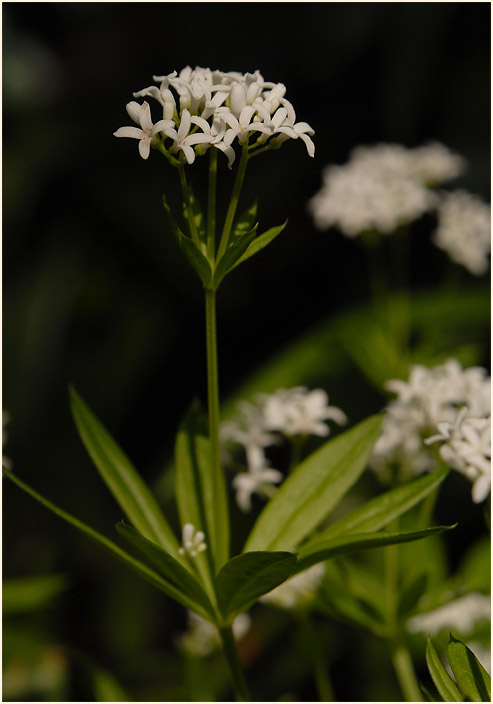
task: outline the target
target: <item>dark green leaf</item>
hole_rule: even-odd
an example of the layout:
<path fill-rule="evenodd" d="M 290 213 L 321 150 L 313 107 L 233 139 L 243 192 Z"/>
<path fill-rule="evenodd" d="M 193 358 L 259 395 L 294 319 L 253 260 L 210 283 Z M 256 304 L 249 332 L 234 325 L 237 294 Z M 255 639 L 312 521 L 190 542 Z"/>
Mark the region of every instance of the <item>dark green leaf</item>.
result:
<path fill-rule="evenodd" d="M 459 688 L 465 700 L 478 702 L 483 701 L 491 701 L 491 681 L 490 677 L 473 652 L 463 643 L 450 635 L 450 639 L 448 644 L 447 653 L 449 662 Z"/>
<path fill-rule="evenodd" d="M 199 404 L 195 403 L 187 413 L 178 431 L 175 447 L 175 491 L 181 524 L 190 523 L 205 533 L 207 543 L 217 567 L 221 566 L 228 558 L 229 542 L 228 521 L 221 515 L 216 515 L 216 500 L 212 467 L 211 445 L 208 435 L 207 419 L 201 410 Z M 196 559 L 205 559 L 205 556 L 200 556 Z"/>
<path fill-rule="evenodd" d="M 414 609 L 423 593 L 425 592 L 428 580 L 428 576 L 426 572 L 421 572 L 414 577 L 407 586 L 402 588 L 402 594 L 400 595 L 398 607 L 398 615 L 401 619 L 405 617 Z"/>
<path fill-rule="evenodd" d="M 203 253 L 197 247 L 193 241 L 189 237 L 185 236 L 178 226 L 164 195 L 163 195 L 163 204 L 169 220 L 172 230 L 183 253 L 190 264 L 195 270 L 205 287 L 209 286 L 211 279 L 211 269 L 209 263 Z"/>
<path fill-rule="evenodd" d="M 193 601 L 179 589 L 163 578 L 148 566 L 131 556 L 110 540 L 67 512 L 57 506 L 45 498 L 8 470 L 3 468 L 4 474 L 18 486 L 47 508 L 86 535 L 103 547 L 127 566 L 166 594 L 180 603 L 187 608 L 197 613 L 205 618 L 210 619 L 209 615 L 200 604 Z"/>
<path fill-rule="evenodd" d="M 90 456 L 113 495 L 129 519 L 145 537 L 159 544 L 168 551 L 176 553 L 178 548 L 177 540 L 152 494 L 130 461 L 75 390 L 71 388 L 71 407 L 74 419 L 81 438 Z"/>
<path fill-rule="evenodd" d="M 204 590 L 192 574 L 167 552 L 144 537 L 132 527 L 122 521 L 116 525 L 117 531 L 126 539 L 142 554 L 155 570 L 193 601 L 200 604 L 210 615 L 214 620 L 214 610 Z"/>
<path fill-rule="evenodd" d="M 216 589 L 219 607 L 225 619 L 230 621 L 238 613 L 245 610 L 259 598 L 286 580 L 292 573 L 296 564 L 296 556 L 288 552 L 248 552 L 233 558 L 223 566 L 216 578 Z"/>
<path fill-rule="evenodd" d="M 264 248 L 278 236 L 286 227 L 288 220 L 286 220 L 283 224 L 271 228 L 254 239 L 241 257 L 237 260 L 232 268 L 237 266 L 245 261 Z"/>
<path fill-rule="evenodd" d="M 408 542 L 428 537 L 451 529 L 456 526 L 438 526 L 416 531 L 364 533 L 360 534 L 346 535 L 335 538 L 314 543 L 300 549 L 296 572 L 301 572 L 316 563 L 338 556 L 361 550 Z"/>
<path fill-rule="evenodd" d="M 213 277 L 213 283 L 216 288 L 231 269 L 233 269 L 256 236 L 257 225 L 255 225 L 249 232 L 233 240 L 222 257 L 219 261 Z"/>
<path fill-rule="evenodd" d="M 285 481 L 261 513 L 247 541 L 244 550 L 292 550 L 325 518 L 362 473 L 365 468 L 373 446 L 380 432 L 382 417 L 372 416 L 348 431 L 329 441 L 300 464 Z"/>
<path fill-rule="evenodd" d="M 429 671 L 435 685 L 440 695 L 444 701 L 449 701 L 462 702 L 463 698 L 452 679 L 448 674 L 441 662 L 439 657 L 430 639 L 428 637 L 426 649 L 426 660 Z"/>
<path fill-rule="evenodd" d="M 424 697 L 424 700 L 430 702 L 440 701 L 433 697 L 433 696 L 429 691 L 424 685 L 420 684 L 420 689 Z"/>
<path fill-rule="evenodd" d="M 423 476 L 389 491 L 367 502 L 321 532 L 316 536 L 315 540 L 332 538 L 345 533 L 364 532 L 376 531 L 383 527 L 418 503 L 443 481 L 449 471 L 448 467 L 443 467 L 434 472 Z"/>
<path fill-rule="evenodd" d="M 240 237 L 246 235 L 252 230 L 257 213 L 257 201 L 255 200 L 249 208 L 242 212 L 234 224 L 232 233 L 233 235 L 233 239 L 238 236 Z"/>
<path fill-rule="evenodd" d="M 188 184 L 188 189 L 194 222 L 201 241 L 205 243 L 206 235 L 205 220 L 203 212 L 190 184 Z M 185 201 L 183 204 L 183 214 L 186 221 L 188 222 L 188 214 Z"/>

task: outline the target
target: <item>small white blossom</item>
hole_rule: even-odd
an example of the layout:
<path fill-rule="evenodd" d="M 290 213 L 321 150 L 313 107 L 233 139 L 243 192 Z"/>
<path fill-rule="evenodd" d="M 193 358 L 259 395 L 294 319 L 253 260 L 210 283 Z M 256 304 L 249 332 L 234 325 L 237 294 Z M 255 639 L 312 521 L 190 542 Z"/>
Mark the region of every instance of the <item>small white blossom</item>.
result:
<path fill-rule="evenodd" d="M 232 441 L 243 446 L 245 450 L 248 469 L 252 471 L 263 468 L 265 464 L 264 448 L 279 442 L 274 434 L 267 429 L 262 407 L 244 401 L 237 404 L 238 412 L 234 420 L 222 423 L 220 429 L 220 436 L 222 441 Z"/>
<path fill-rule="evenodd" d="M 251 498 L 254 493 L 264 496 L 269 497 L 272 492 L 273 485 L 282 481 L 284 475 L 279 471 L 266 465 L 249 471 L 236 474 L 233 480 L 233 486 L 236 491 L 236 500 L 239 507 L 243 512 L 249 512 L 252 508 Z"/>
<path fill-rule="evenodd" d="M 452 601 L 431 611 L 414 616 L 407 623 L 407 627 L 410 632 L 422 632 L 434 635 L 444 629 L 457 631 L 465 635 L 472 632 L 476 624 L 482 620 L 491 618 L 491 603 L 488 597 L 478 592 L 473 592 Z"/>
<path fill-rule="evenodd" d="M 188 163 L 191 164 L 195 159 L 195 152 L 191 145 L 204 144 L 210 144 L 212 139 L 210 133 L 209 135 L 199 132 L 189 134 L 192 122 L 190 113 L 187 109 L 183 109 L 180 124 L 177 131 L 173 126 L 167 126 L 162 130 L 165 135 L 173 140 L 173 144 L 170 149 L 170 152 L 175 153 L 181 150 L 184 154 Z"/>
<path fill-rule="evenodd" d="M 159 120 L 154 126 L 152 122 L 150 108 L 147 102 L 140 105 L 134 101 L 127 104 L 126 108 L 129 115 L 137 124 L 140 124 L 141 129 L 134 127 L 123 127 L 118 129 L 114 134 L 115 137 L 125 137 L 139 139 L 139 153 L 143 159 L 148 159 L 151 146 L 155 141 L 158 133 L 170 128 L 174 123 L 170 120 Z"/>
<path fill-rule="evenodd" d="M 221 647 L 221 641 L 216 626 L 199 616 L 193 612 L 188 611 L 188 626 L 187 631 L 180 635 L 177 642 L 179 648 L 188 655 L 196 657 L 205 657 Z M 251 627 L 251 620 L 247 613 L 242 613 L 235 618 L 232 625 L 233 634 L 236 640 L 241 640 Z"/>
<path fill-rule="evenodd" d="M 273 394 L 264 396 L 263 412 L 266 426 L 269 430 L 275 430 L 287 436 L 302 435 L 310 435 L 325 436 L 329 434 L 329 429 L 325 421 L 332 420 L 342 426 L 347 422 L 347 418 L 343 411 L 336 407 L 328 405 L 328 395 L 323 389 L 317 389 L 310 391 L 305 387 L 295 387 L 291 389 L 279 389 Z"/>
<path fill-rule="evenodd" d="M 290 578 L 262 597 L 261 601 L 272 604 L 279 607 L 287 610 L 301 607 L 313 600 L 325 574 L 325 565 L 322 563 L 317 563 L 308 569 Z"/>
<path fill-rule="evenodd" d="M 194 525 L 190 523 L 185 523 L 182 529 L 182 547 L 180 547 L 178 551 L 180 555 L 186 555 L 195 558 L 200 553 L 206 550 L 208 545 L 204 542 L 205 534 L 201 531 L 196 531 Z"/>
<path fill-rule="evenodd" d="M 433 241 L 440 248 L 447 252 L 451 259 L 467 268 L 471 273 L 477 276 L 484 274 L 488 270 L 489 264 L 488 256 L 491 248 L 491 214 L 490 207 L 479 198 L 464 191 L 455 191 L 443 195 L 438 210 L 438 227 L 434 235 Z"/>

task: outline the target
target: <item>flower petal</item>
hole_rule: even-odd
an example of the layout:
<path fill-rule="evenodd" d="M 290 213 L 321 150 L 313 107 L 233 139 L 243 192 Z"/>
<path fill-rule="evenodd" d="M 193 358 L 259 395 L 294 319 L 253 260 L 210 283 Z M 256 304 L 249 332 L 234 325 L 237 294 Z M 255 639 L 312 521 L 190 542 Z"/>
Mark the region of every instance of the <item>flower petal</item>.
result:
<path fill-rule="evenodd" d="M 143 135 L 142 129 L 131 126 L 126 127 L 120 127 L 117 131 L 113 133 L 115 137 L 126 137 L 131 138 L 142 139 Z"/>
<path fill-rule="evenodd" d="M 138 147 L 139 147 L 139 152 L 142 158 L 144 159 L 148 159 L 150 152 L 151 140 L 150 136 L 140 140 Z"/>

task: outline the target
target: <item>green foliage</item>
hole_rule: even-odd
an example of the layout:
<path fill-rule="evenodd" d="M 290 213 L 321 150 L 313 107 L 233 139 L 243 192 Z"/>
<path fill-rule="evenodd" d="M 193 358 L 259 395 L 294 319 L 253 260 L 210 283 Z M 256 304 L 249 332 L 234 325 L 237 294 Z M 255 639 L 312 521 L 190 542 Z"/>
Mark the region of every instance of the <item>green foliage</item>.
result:
<path fill-rule="evenodd" d="M 68 581 L 66 576 L 59 574 L 34 576 L 4 580 L 2 587 L 2 602 L 4 614 L 24 613 L 44 608 L 50 604 L 56 597 L 66 589 L 68 585 Z"/>
<path fill-rule="evenodd" d="M 226 251 L 217 264 L 212 281 L 214 288 L 217 288 L 226 275 L 242 261 L 246 252 L 251 244 L 255 239 L 258 225 L 256 224 L 250 231 L 232 240 Z"/>
<path fill-rule="evenodd" d="M 163 196 L 163 204 L 172 231 L 177 241 L 179 246 L 187 260 L 196 272 L 205 287 L 210 286 L 212 275 L 211 267 L 207 259 L 194 242 L 181 231 L 174 217 L 171 209 L 164 195 Z M 199 214 L 194 217 L 196 222 L 203 230 L 203 216 Z M 199 232 L 203 231 L 199 229 Z"/>
<path fill-rule="evenodd" d="M 256 551 L 242 554 L 233 558 L 223 566 L 216 578 L 216 589 L 219 607 L 225 620 L 230 623 L 238 613 L 247 609 L 261 596 L 274 588 L 283 582 L 292 574 L 296 564 L 296 556 L 288 552 L 268 552 Z"/>
<path fill-rule="evenodd" d="M 426 649 L 426 660 L 429 671 L 435 685 L 443 701 L 454 701 L 459 702 L 463 701 L 461 694 L 452 679 L 448 674 L 441 662 L 439 657 L 430 639 L 428 637 Z"/>
<path fill-rule="evenodd" d="M 285 481 L 259 516 L 246 543 L 244 551 L 259 550 L 290 550 L 296 547 L 330 512 L 359 477 L 365 468 L 374 443 L 379 435 L 382 418 L 378 416 L 372 416 L 348 431 L 329 441 L 300 464 Z"/>
<path fill-rule="evenodd" d="M 257 237 L 251 242 L 246 250 L 241 257 L 237 260 L 232 268 L 236 267 L 264 248 L 278 236 L 285 228 L 289 220 L 287 220 L 279 226 L 275 226 L 269 229 Z"/>
<path fill-rule="evenodd" d="M 159 544 L 169 552 L 176 552 L 178 546 L 175 536 L 163 515 L 153 495 L 127 457 L 75 390 L 71 389 L 71 407 L 74 419 L 83 443 L 105 482 L 127 517 L 145 537 Z"/>
<path fill-rule="evenodd" d="M 249 233 L 253 228 L 257 214 L 258 206 L 257 200 L 255 200 L 250 207 L 244 210 L 235 221 L 232 231 L 233 240 L 236 237 L 241 237 Z"/>
<path fill-rule="evenodd" d="M 450 635 L 447 651 L 448 660 L 456 681 L 455 684 L 445 669 L 430 639 L 428 637 L 426 652 L 426 659 L 429 671 L 436 687 L 443 701 L 473 701 L 477 702 L 486 701 L 491 701 L 491 678 L 471 650 L 464 643 Z"/>

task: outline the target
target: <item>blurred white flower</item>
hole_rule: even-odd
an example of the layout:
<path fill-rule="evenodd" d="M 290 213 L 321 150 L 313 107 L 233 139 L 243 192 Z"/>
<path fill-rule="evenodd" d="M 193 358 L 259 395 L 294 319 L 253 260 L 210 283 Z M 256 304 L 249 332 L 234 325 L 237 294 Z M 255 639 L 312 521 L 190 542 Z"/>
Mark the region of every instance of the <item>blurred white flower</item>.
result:
<path fill-rule="evenodd" d="M 249 512 L 252 508 L 251 498 L 254 493 L 267 497 L 271 497 L 273 486 L 271 485 L 281 482 L 283 478 L 283 473 L 266 465 L 245 472 L 241 472 L 235 475 L 232 484 L 236 491 L 236 500 L 239 507 L 243 512 Z"/>
<path fill-rule="evenodd" d="M 140 124 L 141 129 L 134 127 L 123 127 L 118 129 L 114 134 L 115 137 L 125 137 L 139 139 L 139 153 L 143 159 L 148 159 L 151 145 L 155 143 L 157 134 L 165 129 L 170 128 L 174 123 L 170 120 L 161 120 L 153 125 L 151 115 L 149 104 L 145 102 L 141 105 L 133 101 L 127 104 L 126 108 L 129 115 L 137 124 Z"/>
<path fill-rule="evenodd" d="M 452 601 L 431 611 L 414 616 L 407 623 L 407 627 L 410 632 L 422 632 L 434 635 L 443 629 L 457 630 L 462 636 L 472 632 L 476 624 L 481 620 L 491 618 L 491 603 L 490 598 L 478 592 L 473 592 Z"/>
<path fill-rule="evenodd" d="M 417 148 L 409 150 L 409 154 L 411 163 L 411 168 L 418 180 L 424 184 L 430 186 L 438 185 L 454 179 L 464 172 L 466 165 L 465 159 L 449 150 L 449 149 L 439 142 L 433 142 Z"/>
<path fill-rule="evenodd" d="M 479 198 L 464 191 L 455 191 L 443 195 L 438 210 L 438 227 L 434 234 L 433 242 L 440 248 L 447 252 L 451 259 L 467 268 L 473 275 L 480 276 L 488 270 L 489 264 L 488 256 L 491 248 L 491 208 Z"/>
<path fill-rule="evenodd" d="M 193 558 L 208 548 L 204 540 L 205 536 L 202 531 L 196 531 L 194 525 L 190 523 L 185 523 L 182 529 L 182 547 L 180 547 L 178 551 L 180 555 L 186 555 Z"/>
<path fill-rule="evenodd" d="M 232 441 L 243 446 L 245 450 L 248 467 L 250 471 L 265 467 L 265 459 L 264 448 L 278 443 L 278 437 L 267 429 L 262 407 L 248 402 L 244 401 L 237 404 L 238 411 L 234 420 L 222 423 L 220 427 L 220 437 L 223 443 L 227 441 Z"/>
<path fill-rule="evenodd" d="M 260 600 L 288 610 L 301 607 L 313 600 L 325 574 L 325 565 L 322 563 L 317 563 L 308 569 L 290 578 L 262 597 Z"/>
<path fill-rule="evenodd" d="M 347 421 L 346 415 L 337 407 L 328 405 L 328 395 L 323 389 L 317 389 L 310 391 L 305 387 L 295 387 L 290 389 L 279 389 L 274 394 L 260 396 L 263 402 L 263 412 L 265 427 L 270 430 L 275 430 L 287 436 L 302 435 L 310 435 L 325 436 L 329 434 L 329 428 L 325 422 L 330 419 L 343 426 Z"/>
<path fill-rule="evenodd" d="M 180 649 L 188 655 L 196 657 L 205 657 L 220 648 L 221 642 L 217 629 L 213 624 L 199 616 L 193 612 L 188 611 L 188 628 L 177 640 L 177 644 Z M 248 614 L 244 613 L 237 616 L 232 625 L 233 634 L 236 640 L 241 640 L 251 627 L 251 620 Z"/>
<path fill-rule="evenodd" d="M 408 381 L 400 380 L 389 380 L 384 387 L 397 394 L 397 398 L 389 403 L 380 436 L 373 450 L 370 465 L 385 482 L 394 477 L 402 481 L 428 470 L 432 470 L 436 465 L 436 456 L 423 440 L 440 432 L 440 439 L 447 439 L 446 433 L 456 424 L 460 424 L 468 410 L 468 417 L 485 419 L 491 412 L 491 381 L 484 368 L 478 367 L 463 369 L 457 360 L 452 359 L 431 369 L 418 364 L 411 367 Z M 474 492 L 475 499 L 485 491 L 485 474 L 477 469 L 479 482 Z"/>

